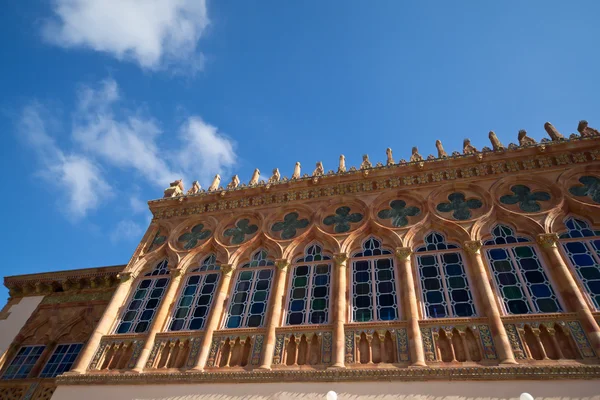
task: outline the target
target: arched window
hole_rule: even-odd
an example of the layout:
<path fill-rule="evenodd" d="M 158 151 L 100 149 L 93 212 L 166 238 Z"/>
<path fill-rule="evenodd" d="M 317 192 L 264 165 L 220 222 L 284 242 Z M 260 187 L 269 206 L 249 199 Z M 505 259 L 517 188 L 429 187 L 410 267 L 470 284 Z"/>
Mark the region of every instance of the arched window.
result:
<path fill-rule="evenodd" d="M 399 318 L 396 295 L 394 266 L 392 252 L 381 247 L 381 242 L 372 237 L 364 241 L 362 251 L 352 255 L 352 319 L 356 322 L 381 321 L 395 320 Z"/>
<path fill-rule="evenodd" d="M 516 236 L 511 228 L 505 225 L 496 225 L 492 230 L 492 238 L 484 242 L 486 256 L 490 265 L 499 291 L 503 300 L 505 311 L 510 314 L 546 313 L 557 312 L 562 310 L 554 291 L 540 262 L 535 245 L 529 238 Z"/>
<path fill-rule="evenodd" d="M 116 330 L 117 334 L 130 333 L 143 333 L 147 331 L 153 319 L 169 281 L 168 259 L 159 262 L 152 271 L 148 272 L 138 284 L 136 289 L 130 299 Z"/>
<path fill-rule="evenodd" d="M 253 254 L 250 261 L 242 266 L 238 272 L 236 282 L 231 297 L 229 310 L 225 324 L 225 328 L 261 327 L 263 324 L 269 297 L 270 287 L 274 271 L 274 262 L 268 255 L 266 250 L 262 249 Z"/>
<path fill-rule="evenodd" d="M 331 274 L 331 256 L 323 254 L 321 245 L 313 244 L 306 247 L 304 256 L 297 259 L 292 269 L 289 297 L 286 319 L 286 325 L 313 324 L 323 324 L 328 322 Z"/>
<path fill-rule="evenodd" d="M 416 249 L 416 261 L 419 271 L 422 293 L 426 316 L 430 318 L 457 317 L 467 317 L 475 315 L 475 308 L 464 266 L 463 258 L 458 245 L 447 243 L 442 233 L 432 232 L 425 237 L 424 244 Z"/>
<path fill-rule="evenodd" d="M 594 304 L 597 310 L 600 310 L 600 231 L 596 231 L 592 230 L 588 223 L 580 219 L 571 217 L 566 220 L 565 225 L 568 230 L 559 236 L 562 247 L 577 275 Z"/>
<path fill-rule="evenodd" d="M 219 267 L 216 263 L 216 256 L 213 253 L 205 258 L 199 266 L 191 270 L 183 288 L 181 293 L 169 327 L 170 331 L 191 330 L 199 330 L 204 327 L 220 277 Z"/>

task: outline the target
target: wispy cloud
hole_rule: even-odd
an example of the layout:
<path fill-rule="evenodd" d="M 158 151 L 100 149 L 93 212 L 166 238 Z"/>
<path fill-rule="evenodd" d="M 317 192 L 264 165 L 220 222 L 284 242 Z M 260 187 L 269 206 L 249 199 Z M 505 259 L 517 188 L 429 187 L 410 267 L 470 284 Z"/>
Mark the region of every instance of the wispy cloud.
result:
<path fill-rule="evenodd" d="M 113 244 L 122 241 L 139 241 L 143 234 L 143 228 L 138 224 L 131 220 L 121 220 L 117 225 L 110 235 L 110 239 Z"/>
<path fill-rule="evenodd" d="M 133 60 L 145 69 L 156 70 L 172 67 L 178 70 L 183 69 L 194 72 L 202 68 L 203 56 L 197 49 L 199 40 L 209 23 L 205 0 L 54 0 L 52 7 L 54 16 L 45 23 L 42 33 L 46 41 L 67 48 L 85 48 L 107 53 L 120 60 Z"/>
<path fill-rule="evenodd" d="M 106 181 L 99 167 L 86 157 L 79 155 L 67 155 L 57 145 L 54 139 L 48 134 L 45 119 L 49 119 L 47 111 L 39 103 L 34 103 L 23 108 L 18 123 L 18 133 L 36 151 L 41 167 L 37 174 L 60 192 L 59 200 L 60 208 L 70 219 L 77 220 L 85 216 L 88 212 L 97 208 L 103 200 L 112 197 L 113 189 Z"/>

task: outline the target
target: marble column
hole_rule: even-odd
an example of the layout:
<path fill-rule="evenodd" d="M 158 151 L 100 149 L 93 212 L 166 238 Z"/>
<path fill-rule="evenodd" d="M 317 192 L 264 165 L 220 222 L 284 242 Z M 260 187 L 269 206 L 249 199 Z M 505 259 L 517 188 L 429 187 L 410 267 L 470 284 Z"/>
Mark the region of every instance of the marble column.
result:
<path fill-rule="evenodd" d="M 181 278 L 181 270 L 174 268 L 169 270 L 170 279 L 165 293 L 158 307 L 145 339 L 144 345 L 137 360 L 133 371 L 138 373 L 143 371 L 150 355 L 152 349 L 154 345 L 156 334 L 162 331 L 172 306 L 175 296 L 178 291 Z"/>
<path fill-rule="evenodd" d="M 584 330 L 588 336 L 596 353 L 600 355 L 600 329 L 576 281 L 560 253 L 558 246 L 558 235 L 555 233 L 541 234 L 537 236 L 537 242 L 541 247 L 547 260 L 547 265 L 554 279 L 553 279 L 561 288 L 562 299 L 567 303 L 568 311 L 572 312 L 576 312 Z"/>
<path fill-rule="evenodd" d="M 334 254 L 335 267 L 336 273 L 336 290 L 333 304 L 335 304 L 333 333 L 334 339 L 334 346 L 333 363 L 332 367 L 339 368 L 345 368 L 345 337 L 344 324 L 346 323 L 347 303 L 347 298 L 346 294 L 347 290 L 347 254 L 344 253 Z"/>
<path fill-rule="evenodd" d="M 220 267 L 221 277 L 219 282 L 219 286 L 217 294 L 211 306 L 210 312 L 203 333 L 200 344 L 200 350 L 196 364 L 192 369 L 194 371 L 203 371 L 205 365 L 209 354 L 214 332 L 217 329 L 222 317 L 224 305 L 228 292 L 232 275 L 234 269 L 232 264 L 222 264 Z"/>
<path fill-rule="evenodd" d="M 424 353 L 421 333 L 419 325 L 419 313 L 412 268 L 410 257 L 413 251 L 408 247 L 400 247 L 396 249 L 395 253 L 398 266 L 399 278 L 401 285 L 401 294 L 405 317 L 408 322 L 408 327 L 409 345 L 411 354 L 412 366 L 418 367 L 422 367 L 426 366 Z"/>
<path fill-rule="evenodd" d="M 496 300 L 496 296 L 480 251 L 482 244 L 480 240 L 474 241 L 466 241 L 463 247 L 468 255 L 472 271 L 473 283 L 479 291 L 484 314 L 488 317 L 491 331 L 499 358 L 500 364 L 516 364 L 510 342 L 503 323 L 501 317 L 500 309 Z"/>
<path fill-rule="evenodd" d="M 273 296 L 270 302 L 271 311 L 267 323 L 267 334 L 264 347 L 262 363 L 258 369 L 269 369 L 271 368 L 275 346 L 276 336 L 276 329 L 280 324 L 283 303 L 285 296 L 285 290 L 287 273 L 289 262 L 284 259 L 277 259 L 276 264 L 277 269 L 275 283 L 273 290 Z"/>
<path fill-rule="evenodd" d="M 103 336 L 109 334 L 109 330 L 115 321 L 115 317 L 119 315 L 119 310 L 122 306 L 128 295 L 132 284 L 135 279 L 130 272 L 121 272 L 118 276 L 121 282 L 116 289 L 110 301 L 94 331 L 89 338 L 73 367 L 67 374 L 80 374 L 85 373 L 93 357 L 99 346 Z"/>

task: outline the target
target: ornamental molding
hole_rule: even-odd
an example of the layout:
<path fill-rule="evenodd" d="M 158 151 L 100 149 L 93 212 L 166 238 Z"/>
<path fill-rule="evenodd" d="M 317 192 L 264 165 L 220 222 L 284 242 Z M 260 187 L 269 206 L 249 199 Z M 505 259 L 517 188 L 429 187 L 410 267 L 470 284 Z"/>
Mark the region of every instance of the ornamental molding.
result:
<path fill-rule="evenodd" d="M 60 375 L 56 381 L 58 385 L 154 384 L 207 383 L 248 383 L 294 381 L 298 382 L 337 381 L 376 381 L 381 380 L 412 381 L 435 380 L 443 381 L 458 380 L 540 380 L 571 379 L 600 379 L 600 366 L 581 365 L 573 366 L 531 366 L 519 365 L 517 366 L 457 367 L 393 368 L 378 369 L 332 369 L 308 371 L 304 370 L 289 370 L 217 372 L 194 372 L 190 371 L 182 372 L 127 374 L 116 374 L 90 373 L 83 375 Z"/>
<path fill-rule="evenodd" d="M 367 177 L 359 170 L 323 176 L 314 184 L 311 177 L 276 182 L 269 185 L 258 185 L 225 190 L 218 190 L 149 201 L 149 205 L 155 221 L 184 216 L 221 212 L 226 210 L 243 209 L 267 206 L 274 204 L 282 205 L 295 202 L 328 198 L 334 196 L 370 192 L 379 192 L 392 188 L 424 186 L 439 186 L 443 182 L 472 181 L 522 171 L 526 173 L 536 170 L 564 169 L 565 165 L 572 164 L 589 163 L 600 159 L 600 137 L 583 137 L 560 141 L 539 143 L 535 145 L 519 146 L 505 150 L 455 156 L 424 161 L 373 167 Z M 539 154 L 542 146 L 544 150 L 543 155 Z M 473 156 L 480 156 L 481 160 Z"/>

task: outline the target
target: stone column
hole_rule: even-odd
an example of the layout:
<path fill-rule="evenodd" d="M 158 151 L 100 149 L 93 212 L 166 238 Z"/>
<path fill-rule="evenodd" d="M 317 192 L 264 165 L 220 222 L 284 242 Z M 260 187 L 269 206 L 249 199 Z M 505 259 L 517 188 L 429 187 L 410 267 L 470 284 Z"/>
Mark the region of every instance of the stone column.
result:
<path fill-rule="evenodd" d="M 147 362 L 154 344 L 155 338 L 157 333 L 161 332 L 169 315 L 174 298 L 179 288 L 179 284 L 181 280 L 181 269 L 172 268 L 174 269 L 169 268 L 169 273 L 170 279 L 165 293 L 159 305 L 149 329 L 142 349 L 134 367 L 133 371 L 139 373 L 143 371 Z"/>
<path fill-rule="evenodd" d="M 344 325 L 346 321 L 347 303 L 346 293 L 347 289 L 347 262 L 348 258 L 346 253 L 334 254 L 334 258 L 336 269 L 336 292 L 334 298 L 335 309 L 334 312 L 334 325 L 333 330 L 334 342 L 333 367 L 338 368 L 345 368 L 345 336 Z"/>
<path fill-rule="evenodd" d="M 474 278 L 474 284 L 480 293 L 479 297 L 483 303 L 484 313 L 489 319 L 490 329 L 494 339 L 499 358 L 501 364 L 516 364 L 510 343 L 502 320 L 495 293 L 492 287 L 480 250 L 482 245 L 481 241 L 478 240 L 474 241 L 466 241 L 463 247 L 468 255 L 471 267 L 473 272 L 471 276 Z"/>
<path fill-rule="evenodd" d="M 538 235 L 537 240 L 543 251 L 547 261 L 547 265 L 556 283 L 561 286 L 562 299 L 567 303 L 568 311 L 572 312 L 576 312 L 584 330 L 590 339 L 592 346 L 597 354 L 600 354 L 600 329 L 576 281 L 561 255 L 558 246 L 558 235 L 554 233 Z"/>
<path fill-rule="evenodd" d="M 116 289 L 109 304 L 105 310 L 100 321 L 91 335 L 73 367 L 67 374 L 81 374 L 85 372 L 99 346 L 101 340 L 104 335 L 108 334 L 110 329 L 119 313 L 119 309 L 121 308 L 129 293 L 134 277 L 132 277 L 130 272 L 123 272 L 118 275 L 120 283 Z"/>
<path fill-rule="evenodd" d="M 409 345 L 411 354 L 412 366 L 418 367 L 422 367 L 426 366 L 425 360 L 421 333 L 419 325 L 419 316 L 417 300 L 413 275 L 410 258 L 412 251 L 410 247 L 398 247 L 395 252 L 398 266 L 399 278 L 401 285 L 401 292 L 402 302 L 404 306 L 404 311 L 408 324 Z"/>
<path fill-rule="evenodd" d="M 234 269 L 232 264 L 222 264 L 220 267 L 221 277 L 217 294 L 212 304 L 209 316 L 206 323 L 200 345 L 200 350 L 196 364 L 192 369 L 194 371 L 203 371 L 205 365 L 209 354 L 214 332 L 217 329 L 220 322 L 232 275 Z"/>
<path fill-rule="evenodd" d="M 271 368 L 275 346 L 276 336 L 276 329 L 279 325 L 281 317 L 282 307 L 285 296 L 285 286 L 287 274 L 287 269 L 289 265 L 288 261 L 284 259 L 278 259 L 276 262 L 277 269 L 275 283 L 273 290 L 273 297 L 271 300 L 271 309 L 267 325 L 267 333 L 263 353 L 263 359 L 259 369 L 269 369 Z"/>

